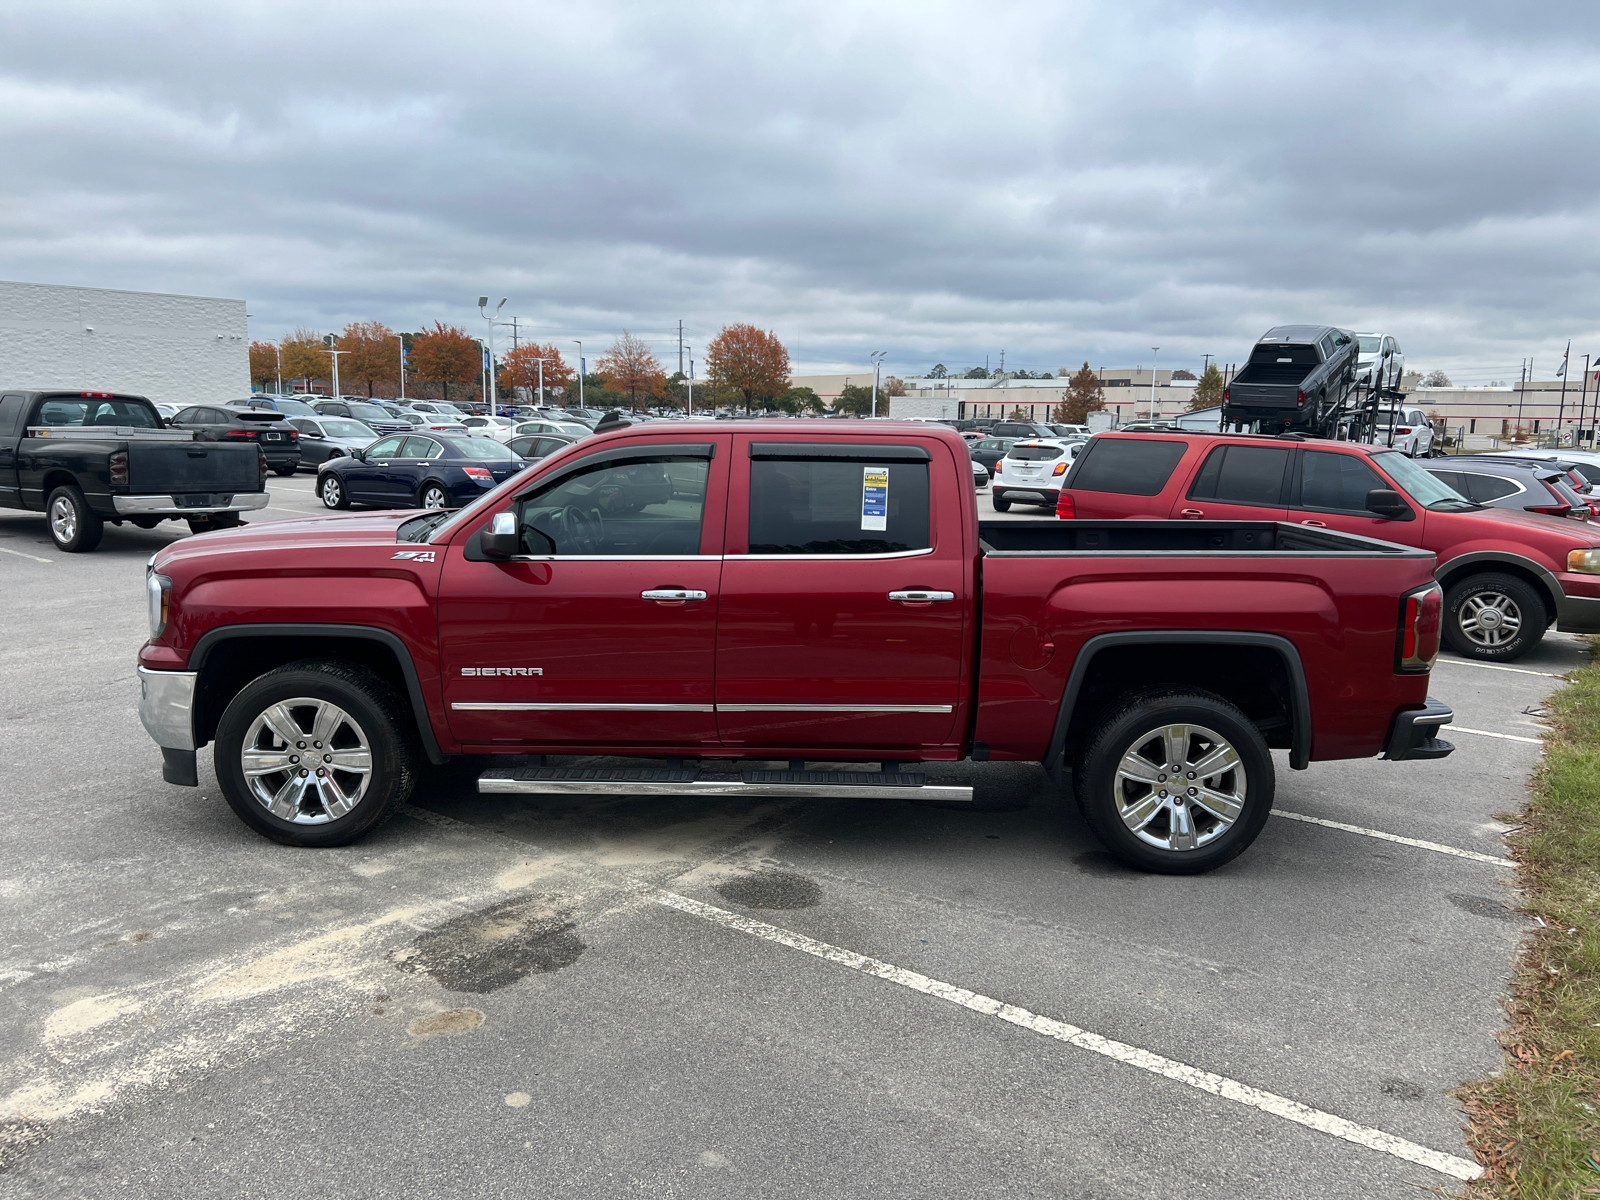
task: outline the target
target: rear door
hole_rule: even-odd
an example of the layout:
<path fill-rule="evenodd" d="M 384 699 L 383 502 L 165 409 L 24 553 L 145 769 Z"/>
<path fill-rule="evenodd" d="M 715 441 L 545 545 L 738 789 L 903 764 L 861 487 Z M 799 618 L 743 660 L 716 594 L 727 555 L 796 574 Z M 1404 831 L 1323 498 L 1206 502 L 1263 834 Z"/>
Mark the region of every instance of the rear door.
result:
<path fill-rule="evenodd" d="M 1191 446 L 1191 442 L 1146 435 L 1131 435 L 1120 437 L 1094 437 L 1087 443 L 1067 477 L 1066 489 L 1073 493 L 1078 518 L 1094 519 L 1167 519 L 1173 507 L 1178 482 L 1186 478 L 1192 467 L 1181 471 L 1179 466 Z"/>
<path fill-rule="evenodd" d="M 867 749 L 908 751 L 950 743 L 960 696 L 964 625 L 972 600 L 961 504 L 971 504 L 967 462 L 954 463 L 943 444 L 879 438 L 850 443 L 739 435 L 733 445 L 728 537 L 717 638 L 717 720 L 722 744 L 754 752 L 764 748 L 816 753 Z"/>
<path fill-rule="evenodd" d="M 1287 445 L 1257 445 L 1223 444 L 1214 446 L 1207 452 L 1187 491 L 1175 503 L 1173 517 L 1197 520 L 1285 520 L 1287 512 L 1285 493 L 1294 449 Z"/>
<path fill-rule="evenodd" d="M 1420 545 L 1424 520 L 1414 504 L 1401 492 L 1411 511 L 1411 518 L 1398 520 L 1378 516 L 1366 508 L 1366 495 L 1374 489 L 1393 489 L 1394 485 L 1371 467 L 1363 454 L 1300 448 L 1292 471 L 1288 520 L 1315 527 L 1323 527 L 1413 546 Z"/>
<path fill-rule="evenodd" d="M 24 432 L 24 422 L 27 397 L 24 393 L 7 393 L 0 396 L 0 506 L 21 507 L 21 497 L 17 466 L 17 446 Z"/>

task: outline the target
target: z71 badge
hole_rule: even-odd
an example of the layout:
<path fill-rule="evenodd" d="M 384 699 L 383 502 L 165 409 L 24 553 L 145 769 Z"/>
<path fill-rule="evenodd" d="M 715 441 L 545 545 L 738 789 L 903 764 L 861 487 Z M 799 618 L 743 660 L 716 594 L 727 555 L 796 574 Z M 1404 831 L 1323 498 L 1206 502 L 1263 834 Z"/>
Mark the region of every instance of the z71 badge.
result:
<path fill-rule="evenodd" d="M 436 551 L 404 550 L 396 553 L 392 556 L 394 560 L 408 560 L 416 562 L 436 562 Z"/>

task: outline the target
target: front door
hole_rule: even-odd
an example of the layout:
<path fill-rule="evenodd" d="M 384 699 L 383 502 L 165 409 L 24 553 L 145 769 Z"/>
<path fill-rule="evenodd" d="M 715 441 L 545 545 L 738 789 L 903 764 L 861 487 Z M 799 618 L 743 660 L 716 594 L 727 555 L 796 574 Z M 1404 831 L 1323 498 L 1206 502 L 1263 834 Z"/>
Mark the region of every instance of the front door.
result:
<path fill-rule="evenodd" d="M 843 751 L 868 748 L 913 753 L 951 741 L 959 699 L 971 549 L 964 548 L 960 505 L 972 502 L 952 481 L 967 487 L 967 464 L 933 463 L 929 447 L 883 436 L 857 443 L 772 441 L 741 435 L 735 442 L 717 646 L 717 720 L 723 745 L 750 750 Z M 930 450 L 948 456 L 942 443 Z"/>
<path fill-rule="evenodd" d="M 400 436 L 389 436 L 377 440 L 367 448 L 361 461 L 350 466 L 341 476 L 351 499 L 359 501 L 383 501 L 388 498 L 385 481 L 405 439 Z"/>
<path fill-rule="evenodd" d="M 1424 521 L 1409 500 L 1410 519 L 1394 519 L 1381 516 L 1365 508 L 1369 491 L 1394 487 L 1368 464 L 1363 454 L 1300 449 L 1290 491 L 1289 521 L 1413 546 L 1420 545 Z"/>
<path fill-rule="evenodd" d="M 729 435 L 714 435 L 681 442 L 644 439 L 608 442 L 604 449 L 563 465 L 496 510 L 515 513 L 524 553 L 509 561 L 492 561 L 475 552 L 476 533 L 493 519 L 488 510 L 448 548 L 441 584 L 439 617 L 444 693 L 453 734 L 469 746 L 581 751 L 590 745 L 623 751 L 715 745 L 714 659 Z"/>

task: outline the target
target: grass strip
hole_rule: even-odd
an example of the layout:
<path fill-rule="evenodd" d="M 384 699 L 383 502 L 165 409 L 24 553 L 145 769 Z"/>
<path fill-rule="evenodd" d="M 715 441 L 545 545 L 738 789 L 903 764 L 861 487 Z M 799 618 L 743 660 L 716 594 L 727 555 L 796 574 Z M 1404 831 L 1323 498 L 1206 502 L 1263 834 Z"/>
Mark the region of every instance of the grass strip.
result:
<path fill-rule="evenodd" d="M 1468 1142 L 1488 1173 L 1467 1191 L 1474 1199 L 1561 1200 L 1600 1195 L 1600 665 L 1591 658 L 1549 702 L 1551 733 L 1524 812 L 1506 819 L 1521 826 L 1506 838 L 1519 868 L 1523 911 L 1541 921 L 1517 959 L 1506 1028 L 1498 1036 L 1506 1055 L 1502 1069 L 1496 1076 L 1466 1085 L 1457 1093 L 1470 1122 Z"/>

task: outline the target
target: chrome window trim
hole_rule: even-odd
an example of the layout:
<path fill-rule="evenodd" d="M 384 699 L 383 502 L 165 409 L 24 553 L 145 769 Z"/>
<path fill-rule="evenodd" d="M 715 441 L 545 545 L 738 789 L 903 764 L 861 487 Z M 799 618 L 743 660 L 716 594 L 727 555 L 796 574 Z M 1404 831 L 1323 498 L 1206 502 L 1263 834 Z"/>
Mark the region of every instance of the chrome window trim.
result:
<path fill-rule="evenodd" d="M 561 555 L 545 556 L 518 555 L 504 561 L 523 562 L 559 562 L 563 561 L 584 562 L 660 562 L 665 561 L 710 562 L 722 561 L 723 555 Z"/>
<path fill-rule="evenodd" d="M 730 560 L 780 561 L 852 561 L 900 559 L 928 555 L 934 553 L 936 546 L 922 549 L 909 551 L 868 554 L 820 554 L 816 555 L 802 554 L 787 555 L 769 554 L 731 554 L 724 557 Z"/>
<path fill-rule="evenodd" d="M 948 714 L 954 711 L 954 705 L 848 704 L 844 705 L 822 704 L 719 704 L 715 705 L 718 712 L 808 712 L 831 713 L 929 713 Z"/>

